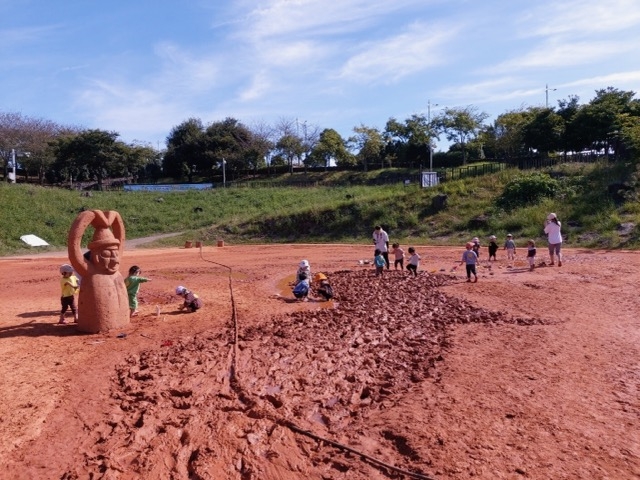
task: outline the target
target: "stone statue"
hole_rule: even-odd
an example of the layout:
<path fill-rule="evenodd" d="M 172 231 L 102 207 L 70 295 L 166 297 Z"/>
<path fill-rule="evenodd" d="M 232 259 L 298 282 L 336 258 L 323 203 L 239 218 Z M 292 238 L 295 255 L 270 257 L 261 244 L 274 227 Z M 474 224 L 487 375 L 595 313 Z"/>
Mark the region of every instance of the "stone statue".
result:
<path fill-rule="evenodd" d="M 130 321 L 127 291 L 119 267 L 120 261 L 124 247 L 125 236 L 124 225 L 120 214 L 115 211 L 90 210 L 81 212 L 72 225 L 68 235 L 68 253 L 70 262 L 78 274 L 82 277 L 78 302 L 78 329 L 83 332 L 92 333 L 104 332 L 128 325 Z M 91 241 L 88 245 L 89 252 L 82 254 L 81 243 L 84 232 L 90 224 L 95 230 Z"/>

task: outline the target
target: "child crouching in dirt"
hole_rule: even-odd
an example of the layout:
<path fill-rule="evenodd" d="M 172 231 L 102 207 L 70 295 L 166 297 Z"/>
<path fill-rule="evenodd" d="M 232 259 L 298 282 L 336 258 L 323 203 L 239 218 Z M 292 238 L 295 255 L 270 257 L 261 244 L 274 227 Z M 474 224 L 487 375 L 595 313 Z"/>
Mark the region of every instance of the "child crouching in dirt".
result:
<path fill-rule="evenodd" d="M 329 300 L 333 297 L 333 291 L 332 287 L 329 282 L 327 277 L 323 273 L 319 273 L 314 276 L 314 282 L 317 282 L 319 284 L 316 288 L 316 293 L 324 298 L 325 302 Z"/>
<path fill-rule="evenodd" d="M 310 282 L 307 273 L 303 272 L 298 273 L 296 282 L 293 289 L 293 294 L 296 299 L 303 301 L 307 301 L 310 287 Z"/>
<path fill-rule="evenodd" d="M 176 295 L 183 297 L 184 301 L 182 305 L 179 308 L 180 311 L 186 309 L 192 313 L 203 307 L 203 301 L 194 293 L 183 286 L 177 286 L 176 289 Z"/>

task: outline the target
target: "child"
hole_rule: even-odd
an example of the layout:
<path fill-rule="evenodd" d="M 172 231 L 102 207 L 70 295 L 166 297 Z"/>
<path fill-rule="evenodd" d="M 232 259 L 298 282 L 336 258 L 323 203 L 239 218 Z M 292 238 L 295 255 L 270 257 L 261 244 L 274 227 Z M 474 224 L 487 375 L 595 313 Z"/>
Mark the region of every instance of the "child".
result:
<path fill-rule="evenodd" d="M 311 272 L 310 265 L 308 260 L 304 259 L 299 263 L 299 267 L 297 271 L 296 276 L 295 284 L 296 286 L 301 279 L 301 274 L 305 274 L 307 279 L 311 279 Z"/>
<path fill-rule="evenodd" d="M 496 242 L 496 236 L 492 234 L 489 238 L 488 252 L 489 254 L 489 260 L 490 262 L 493 257 L 494 262 L 495 261 L 497 260 L 496 256 L 498 249 L 498 245 Z"/>
<path fill-rule="evenodd" d="M 466 265 L 467 282 L 471 282 L 471 274 L 475 275 L 474 276 L 474 284 L 478 279 L 476 271 L 476 265 L 478 258 L 474 250 L 473 251 L 474 243 L 469 241 L 466 245 L 466 249 L 462 256 L 461 264 L 465 263 Z"/>
<path fill-rule="evenodd" d="M 395 258 L 394 263 L 394 269 L 398 270 L 397 269 L 399 264 L 401 270 L 405 269 L 404 268 L 404 257 L 405 259 L 404 251 L 399 245 L 398 243 L 395 243 L 392 245 L 393 249 L 392 253 L 393 253 Z"/>
<path fill-rule="evenodd" d="M 333 296 L 333 290 L 326 276 L 322 273 L 319 273 L 314 276 L 314 282 L 320 283 L 316 290 L 319 295 L 323 297 L 326 301 L 330 300 Z"/>
<path fill-rule="evenodd" d="M 183 286 L 178 286 L 175 291 L 177 295 L 182 296 L 184 300 L 183 304 L 179 308 L 179 310 L 187 309 L 193 313 L 194 312 L 202 307 L 203 303 L 201 299 L 194 293 Z"/>
<path fill-rule="evenodd" d="M 507 259 L 512 262 L 515 258 L 516 247 L 512 234 L 507 234 L 507 236 L 504 247 L 507 251 Z"/>
<path fill-rule="evenodd" d="M 536 249 L 534 240 L 529 240 L 528 243 L 527 259 L 529 263 L 530 269 L 530 271 L 534 271 L 535 263 Z"/>
<path fill-rule="evenodd" d="M 416 253 L 414 248 L 411 246 L 408 250 L 409 254 L 411 255 L 408 262 L 407 269 L 408 271 L 412 272 L 414 276 L 417 276 L 417 270 L 420 262 L 421 256 Z"/>
<path fill-rule="evenodd" d="M 481 247 L 479 238 L 478 237 L 474 237 L 471 241 L 473 244 L 473 248 L 472 248 L 476 255 L 477 259 L 479 259 L 480 251 L 480 247 Z"/>
<path fill-rule="evenodd" d="M 141 270 L 136 264 L 129 269 L 129 276 L 124 280 L 127 291 L 130 310 L 130 318 L 138 314 L 138 299 L 137 297 L 141 283 L 150 281 L 150 279 L 139 276 L 141 274 Z"/>
<path fill-rule="evenodd" d="M 380 249 L 375 249 L 374 254 L 374 263 L 376 270 L 376 276 L 379 276 L 383 274 L 383 270 L 386 263 L 385 259 Z"/>
<path fill-rule="evenodd" d="M 303 301 L 308 301 L 308 294 L 310 286 L 309 279 L 306 273 L 302 272 L 298 275 L 298 279 L 293 289 L 293 294 L 296 299 Z"/>
<path fill-rule="evenodd" d="M 78 315 L 75 300 L 75 294 L 79 288 L 78 279 L 73 273 L 73 267 L 68 264 L 63 264 L 60 268 L 60 272 L 62 276 L 60 283 L 61 287 L 61 310 L 59 322 L 61 325 L 66 323 L 64 318 L 67 310 L 69 307 L 74 317 L 74 323 L 78 323 Z"/>

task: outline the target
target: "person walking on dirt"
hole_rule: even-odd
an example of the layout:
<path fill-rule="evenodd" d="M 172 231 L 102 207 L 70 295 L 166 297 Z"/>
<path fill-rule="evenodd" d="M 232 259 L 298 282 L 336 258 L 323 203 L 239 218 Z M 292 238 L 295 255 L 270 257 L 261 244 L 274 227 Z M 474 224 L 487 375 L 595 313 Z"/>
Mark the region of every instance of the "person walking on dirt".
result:
<path fill-rule="evenodd" d="M 420 262 L 421 257 L 416 252 L 414 247 L 409 247 L 408 252 L 410 255 L 408 262 L 406 269 L 410 272 L 415 276 L 417 276 L 417 272 Z"/>
<path fill-rule="evenodd" d="M 388 253 L 389 247 L 389 237 L 386 231 L 385 232 L 379 224 L 374 227 L 373 238 L 373 242 L 375 246 L 375 249 L 380 251 L 384 259 L 387 269 L 389 269 L 390 265 Z"/>
<path fill-rule="evenodd" d="M 385 259 L 382 253 L 378 248 L 374 252 L 374 263 L 376 271 L 376 276 L 381 276 L 383 273 L 385 265 Z"/>
<path fill-rule="evenodd" d="M 130 268 L 128 277 L 124 280 L 127 291 L 130 311 L 130 318 L 138 314 L 138 299 L 137 297 L 141 284 L 150 281 L 149 278 L 139 276 L 142 272 L 139 266 L 135 265 Z"/>
<path fill-rule="evenodd" d="M 397 242 L 392 245 L 393 250 L 391 251 L 394 255 L 394 269 L 396 270 L 398 269 L 398 265 L 400 266 L 400 270 L 404 270 L 404 261 L 405 255 L 404 251 Z"/>
<path fill-rule="evenodd" d="M 476 266 L 478 258 L 474 250 L 473 251 L 474 243 L 472 242 L 466 242 L 466 249 L 462 256 L 460 263 L 461 264 L 465 263 L 466 267 L 467 282 L 471 282 L 471 274 L 475 275 L 474 276 L 474 282 L 477 282 L 478 279 L 476 270 Z"/>
<path fill-rule="evenodd" d="M 494 262 L 495 261 L 497 260 L 496 255 L 499 247 L 496 241 L 497 240 L 495 235 L 491 235 L 489 238 L 488 252 L 489 256 L 489 260 L 490 262 L 493 257 Z"/>
<path fill-rule="evenodd" d="M 481 245 L 480 241 L 478 237 L 474 237 L 471 241 L 473 245 L 473 247 L 472 248 L 476 255 L 477 259 L 479 259 L 480 253 Z"/>
<path fill-rule="evenodd" d="M 533 240 L 528 240 L 527 259 L 530 267 L 530 271 L 533 271 L 535 267 L 535 259 L 537 251 L 536 250 L 535 241 Z"/>
<path fill-rule="evenodd" d="M 74 317 L 74 323 L 78 322 L 78 316 L 75 299 L 75 295 L 79 287 L 78 278 L 74 275 L 74 271 L 72 266 L 68 264 L 63 264 L 60 268 L 60 273 L 63 275 L 60 281 L 61 289 L 61 310 L 59 322 L 61 324 L 66 323 L 65 318 L 66 309 L 70 309 Z"/>
<path fill-rule="evenodd" d="M 557 219 L 557 215 L 554 213 L 550 213 L 545 222 L 544 232 L 547 236 L 550 259 L 550 265 L 554 265 L 554 254 L 558 259 L 558 266 L 562 266 L 561 246 L 562 246 L 561 222 Z"/>

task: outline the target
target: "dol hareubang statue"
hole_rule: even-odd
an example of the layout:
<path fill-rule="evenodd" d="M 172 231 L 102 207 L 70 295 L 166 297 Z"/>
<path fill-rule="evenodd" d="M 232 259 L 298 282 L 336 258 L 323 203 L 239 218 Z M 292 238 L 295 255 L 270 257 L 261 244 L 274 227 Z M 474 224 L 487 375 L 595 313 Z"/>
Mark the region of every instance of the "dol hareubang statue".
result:
<path fill-rule="evenodd" d="M 128 298 L 123 278 L 119 270 L 120 261 L 124 247 L 125 236 L 124 225 L 120 214 L 115 211 L 90 210 L 80 213 L 72 225 L 68 235 L 68 253 L 70 262 L 82 278 L 78 302 L 78 329 L 83 332 L 94 333 L 103 332 L 128 325 L 130 321 Z M 90 257 L 88 260 L 82 253 L 81 242 L 84 232 L 90 224 L 95 230 L 91 241 L 88 245 Z"/>

